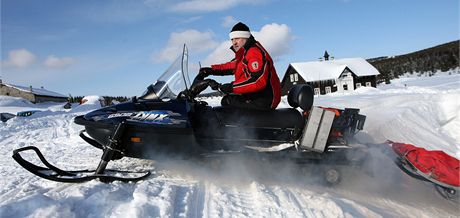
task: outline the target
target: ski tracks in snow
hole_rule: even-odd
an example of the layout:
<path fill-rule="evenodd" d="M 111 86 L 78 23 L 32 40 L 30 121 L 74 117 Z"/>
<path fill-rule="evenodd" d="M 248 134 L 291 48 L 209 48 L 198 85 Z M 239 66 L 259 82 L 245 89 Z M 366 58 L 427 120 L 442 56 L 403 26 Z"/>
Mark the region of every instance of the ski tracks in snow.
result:
<path fill-rule="evenodd" d="M 365 198 L 361 200 L 351 199 L 360 197 L 356 194 L 350 199 L 337 194 L 337 190 L 315 186 L 299 187 L 272 185 L 263 184 L 255 181 L 248 184 L 220 184 L 216 181 L 198 180 L 183 178 L 178 174 L 171 177 L 155 177 L 136 183 L 128 183 L 116 182 L 107 184 L 96 181 L 92 181 L 82 184 L 64 184 L 46 181 L 35 178 L 16 185 L 24 190 L 18 193 L 8 192 L 1 195 L 0 210 L 3 217 L 33 217 L 54 216 L 58 215 L 62 217 L 367 217 L 396 216 L 410 216 L 408 209 L 417 210 L 410 206 L 382 198 Z M 430 216 L 435 214 L 418 211 L 419 217 Z"/>

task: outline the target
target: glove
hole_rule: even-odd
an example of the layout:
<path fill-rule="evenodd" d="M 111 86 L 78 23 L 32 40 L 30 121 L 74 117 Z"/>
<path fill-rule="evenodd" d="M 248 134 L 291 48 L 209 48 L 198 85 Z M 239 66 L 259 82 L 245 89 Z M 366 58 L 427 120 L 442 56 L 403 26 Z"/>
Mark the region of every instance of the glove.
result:
<path fill-rule="evenodd" d="M 219 85 L 218 89 L 222 92 L 226 94 L 232 93 L 233 91 L 233 84 L 231 83 L 227 83 Z"/>
<path fill-rule="evenodd" d="M 218 90 L 218 89 L 220 85 L 220 84 L 215 81 L 216 80 L 210 79 L 206 79 L 207 83 L 208 81 L 209 88 L 210 86 L 212 90 Z"/>
<path fill-rule="evenodd" d="M 190 88 L 191 93 L 194 97 L 195 96 L 199 94 L 208 87 L 208 81 L 206 80 L 202 80 L 198 81 L 194 82 L 194 83 Z"/>
<path fill-rule="evenodd" d="M 213 69 L 210 67 L 202 67 L 201 69 L 200 67 L 199 74 L 202 75 L 203 78 L 207 78 L 206 77 L 213 74 Z"/>

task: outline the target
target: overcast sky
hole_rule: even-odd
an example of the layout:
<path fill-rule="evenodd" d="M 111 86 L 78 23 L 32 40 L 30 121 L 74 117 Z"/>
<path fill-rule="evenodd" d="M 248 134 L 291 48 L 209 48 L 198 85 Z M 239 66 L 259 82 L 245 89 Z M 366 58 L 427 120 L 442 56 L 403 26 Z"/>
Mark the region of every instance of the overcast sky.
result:
<path fill-rule="evenodd" d="M 274 58 L 278 74 L 282 78 L 290 62 L 313 61 L 322 56 L 325 50 L 336 58 L 362 57 L 367 58 L 403 54 L 419 50 L 459 39 L 459 0 L 244 0 L 191 0 L 187 1 L 171 0 L 103 0 L 99 1 L 83 0 L 1 0 L 1 70 L 0 77 L 5 83 L 46 88 L 63 94 L 84 95 L 134 96 L 142 93 L 146 86 L 155 81 L 158 77 L 178 55 L 183 44 L 187 44 L 189 49 L 191 74 L 196 72 L 199 62 L 204 65 L 228 61 L 232 56 L 228 34 L 232 26 L 239 21 L 246 23 L 258 41 L 262 43 Z"/>

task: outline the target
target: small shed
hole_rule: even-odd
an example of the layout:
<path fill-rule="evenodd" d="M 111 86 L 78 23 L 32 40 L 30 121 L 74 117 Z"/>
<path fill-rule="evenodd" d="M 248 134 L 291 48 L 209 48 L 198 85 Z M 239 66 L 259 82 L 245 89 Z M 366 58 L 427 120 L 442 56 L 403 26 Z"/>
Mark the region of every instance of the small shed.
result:
<path fill-rule="evenodd" d="M 15 97 L 20 97 L 30 101 L 30 102 L 35 103 L 51 101 L 54 102 L 68 102 L 68 97 L 59 93 L 47 90 L 42 87 L 40 88 L 34 88 L 31 86 L 28 87 L 24 86 L 15 85 L 4 83 L 0 79 L 0 95 L 10 96 Z"/>
<path fill-rule="evenodd" d="M 376 87 L 377 77 L 380 74 L 378 70 L 369 63 L 364 58 L 346 58 L 342 59 L 338 59 L 330 60 L 305 62 L 291 63 L 287 69 L 281 83 L 282 89 L 282 95 L 286 95 L 292 86 L 299 84 L 309 84 L 314 89 L 315 95 L 325 94 L 340 91 L 351 91 L 363 86 L 372 87 Z"/>

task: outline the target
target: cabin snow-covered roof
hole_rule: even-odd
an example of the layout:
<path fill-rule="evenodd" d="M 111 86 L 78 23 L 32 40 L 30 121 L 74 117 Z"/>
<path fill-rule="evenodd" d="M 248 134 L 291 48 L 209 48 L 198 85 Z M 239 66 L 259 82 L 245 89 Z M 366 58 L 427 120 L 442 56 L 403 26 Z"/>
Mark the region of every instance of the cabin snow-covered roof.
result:
<path fill-rule="evenodd" d="M 3 85 L 11 87 L 25 92 L 29 92 L 36 95 L 42 96 L 57 97 L 66 98 L 68 97 L 59 93 L 55 92 L 42 88 L 32 88 L 24 86 L 15 85 L 11 84 L 7 84 L 3 83 Z"/>
<path fill-rule="evenodd" d="M 359 77 L 366 76 L 378 75 L 380 74 L 376 68 L 369 63 L 363 58 L 345 58 L 343 59 L 338 59 L 326 61 L 319 61 L 303 62 L 291 63 L 290 65 L 294 68 L 297 73 L 299 73 L 306 82 L 337 79 L 342 74 L 347 66 L 355 75 Z"/>

